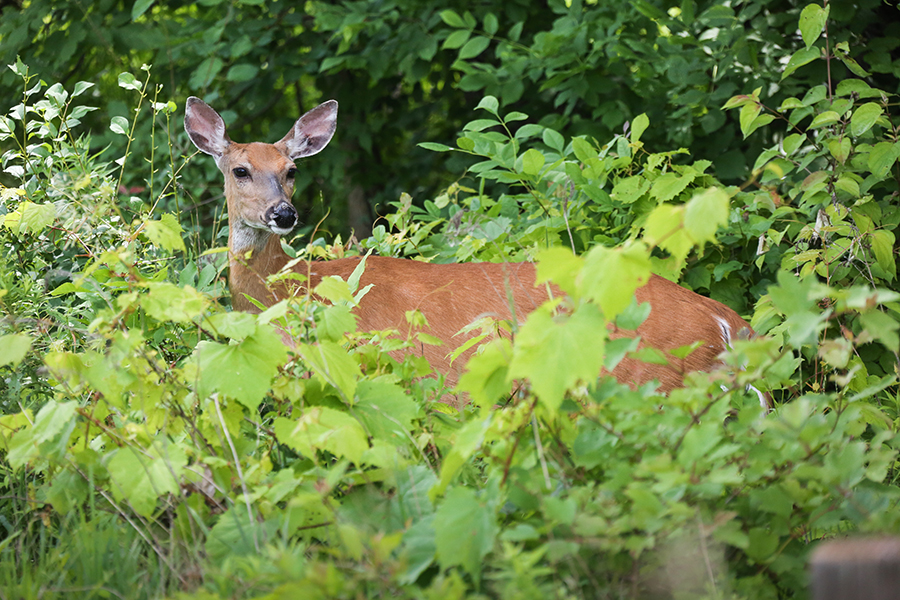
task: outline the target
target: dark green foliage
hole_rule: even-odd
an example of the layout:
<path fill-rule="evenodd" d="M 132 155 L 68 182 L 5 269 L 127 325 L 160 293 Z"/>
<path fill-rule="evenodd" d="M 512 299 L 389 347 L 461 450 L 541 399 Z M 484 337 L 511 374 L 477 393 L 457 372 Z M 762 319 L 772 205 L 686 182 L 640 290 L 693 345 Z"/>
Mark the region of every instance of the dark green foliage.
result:
<path fill-rule="evenodd" d="M 895 103 L 895 9 L 876 2 L 703 4 L 519 2 L 471 6 L 409 2 L 74 3 L 50 1 L 5 8 L 0 34 L 10 67 L 0 78 L 16 99 L 0 119 L 4 174 L 0 195 L 0 456 L 0 591 L 4 597 L 253 598 L 397 597 L 408 598 L 773 598 L 805 595 L 807 554 L 818 540 L 848 533 L 898 532 L 897 430 L 900 305 L 895 265 L 900 159 Z M 205 157 L 186 162 L 179 99 L 199 93 L 222 109 L 236 140 L 278 139 L 302 110 L 332 95 L 342 102 L 338 143 L 302 166 L 300 205 L 318 218 L 326 203 L 363 191 L 384 216 L 353 248 L 318 239 L 298 252 L 320 258 L 365 251 L 437 261 L 537 259 L 540 275 L 566 290 L 563 312 L 546 305 L 518 323 L 482 323 L 481 347 L 459 384 L 472 401 L 459 411 L 440 403 L 443 390 L 422 359 L 387 354 L 428 340 L 425 336 L 356 331 L 351 311 L 363 291 L 356 281 L 325 280 L 314 292 L 327 304 L 300 297 L 255 316 L 227 310 L 219 174 Z M 694 375 L 668 397 L 594 376 L 633 350 L 628 340 L 608 340 L 607 322 L 632 330 L 648 313 L 632 301 L 633 289 L 652 270 L 735 307 L 766 338 L 736 341 L 722 372 Z M 772 393 L 777 409 L 766 415 L 747 384 Z M 288 352 L 272 324 L 290 328 L 298 343 Z M 650 362 L 666 358 L 645 350 L 632 355 Z"/>

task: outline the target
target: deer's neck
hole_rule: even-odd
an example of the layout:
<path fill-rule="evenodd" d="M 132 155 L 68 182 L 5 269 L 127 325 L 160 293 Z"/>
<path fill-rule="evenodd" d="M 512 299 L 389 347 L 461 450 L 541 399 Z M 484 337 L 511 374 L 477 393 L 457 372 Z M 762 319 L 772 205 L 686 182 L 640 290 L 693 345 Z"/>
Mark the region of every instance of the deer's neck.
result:
<path fill-rule="evenodd" d="M 247 297 L 253 298 L 265 306 L 269 306 L 286 297 L 288 293 L 284 284 L 267 285 L 267 278 L 281 270 L 291 259 L 282 249 L 279 236 L 268 231 L 248 227 L 242 224 L 234 224 L 230 226 L 229 239 L 229 248 L 230 284 L 232 295 L 232 305 L 235 310 L 258 312 L 257 308 Z M 294 265 L 294 271 L 306 271 L 302 265 Z"/>

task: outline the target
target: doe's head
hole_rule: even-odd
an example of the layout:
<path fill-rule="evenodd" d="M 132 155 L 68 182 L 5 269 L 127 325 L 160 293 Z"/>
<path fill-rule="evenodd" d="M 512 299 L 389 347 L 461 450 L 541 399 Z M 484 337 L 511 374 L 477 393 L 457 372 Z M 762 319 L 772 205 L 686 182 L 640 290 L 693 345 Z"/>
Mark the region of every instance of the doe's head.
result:
<path fill-rule="evenodd" d="M 185 129 L 194 145 L 201 151 L 212 156 L 225 179 L 225 190 L 231 227 L 248 227 L 255 230 L 265 230 L 280 235 L 286 235 L 294 228 L 298 220 L 297 212 L 290 203 L 296 169 L 295 160 L 316 154 L 329 143 L 335 133 L 338 104 L 335 100 L 326 101 L 300 117 L 286 135 L 275 144 L 256 142 L 245 144 L 235 143 L 228 136 L 224 121 L 218 113 L 199 98 L 189 97 L 186 104 L 185 117 Z"/>

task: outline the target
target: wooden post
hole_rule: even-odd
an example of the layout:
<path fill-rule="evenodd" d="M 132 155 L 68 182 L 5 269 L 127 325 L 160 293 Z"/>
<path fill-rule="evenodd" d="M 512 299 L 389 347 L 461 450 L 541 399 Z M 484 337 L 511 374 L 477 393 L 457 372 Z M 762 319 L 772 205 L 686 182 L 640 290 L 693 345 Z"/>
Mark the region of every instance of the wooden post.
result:
<path fill-rule="evenodd" d="M 860 538 L 838 539 L 822 542 L 813 552 L 810 559 L 813 600 L 895 600 L 900 598 L 900 538 L 892 537 Z"/>

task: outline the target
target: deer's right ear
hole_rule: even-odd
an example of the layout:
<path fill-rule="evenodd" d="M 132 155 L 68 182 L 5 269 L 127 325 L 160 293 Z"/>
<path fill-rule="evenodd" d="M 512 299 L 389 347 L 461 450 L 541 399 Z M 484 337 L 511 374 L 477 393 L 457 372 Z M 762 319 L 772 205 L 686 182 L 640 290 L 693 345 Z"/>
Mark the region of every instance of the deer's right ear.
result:
<path fill-rule="evenodd" d="M 187 99 L 185 113 L 185 129 L 194 145 L 201 151 L 218 159 L 222 157 L 227 147 L 231 142 L 227 134 L 224 121 L 218 113 L 199 98 L 191 96 Z"/>

